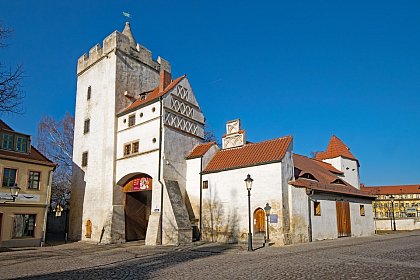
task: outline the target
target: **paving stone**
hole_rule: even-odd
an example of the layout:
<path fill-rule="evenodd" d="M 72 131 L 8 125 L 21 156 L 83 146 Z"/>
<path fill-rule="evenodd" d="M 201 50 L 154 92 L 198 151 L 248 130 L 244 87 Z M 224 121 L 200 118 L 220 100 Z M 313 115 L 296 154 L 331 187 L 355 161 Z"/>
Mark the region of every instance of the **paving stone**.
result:
<path fill-rule="evenodd" d="M 80 242 L 52 247 L 15 249 L 0 253 L 0 279 L 168 279 L 331 279 L 420 279 L 420 231 L 359 238 L 347 238 L 286 246 L 265 248 L 247 253 L 245 245 L 234 245 L 199 243 L 182 247 L 161 246 L 157 247 L 145 246 L 138 243 L 129 243 L 117 245 L 99 245 Z"/>

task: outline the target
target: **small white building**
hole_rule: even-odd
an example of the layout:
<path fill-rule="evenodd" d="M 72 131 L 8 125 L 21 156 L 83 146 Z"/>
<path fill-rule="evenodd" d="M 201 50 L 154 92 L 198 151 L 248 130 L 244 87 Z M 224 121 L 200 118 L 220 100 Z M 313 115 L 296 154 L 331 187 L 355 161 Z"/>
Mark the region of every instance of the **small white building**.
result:
<path fill-rule="evenodd" d="M 248 211 L 251 210 L 252 234 L 261 240 L 265 240 L 269 228 L 270 242 L 279 245 L 343 236 L 360 236 L 374 233 L 371 206 L 372 197 L 359 190 L 359 163 L 340 140 L 334 136 L 325 152 L 312 159 L 293 154 L 293 138 L 289 136 L 257 143 L 248 143 L 239 119 L 227 122 L 221 150 L 214 142 L 204 143 L 204 125 L 205 119 L 187 76 L 172 79 L 170 64 L 159 56 L 155 62 L 150 51 L 136 42 L 127 23 L 122 33 L 116 31 L 104 39 L 102 46 L 96 45 L 78 60 L 71 209 L 70 224 L 71 239 L 108 243 L 115 243 L 143 239 L 148 244 L 186 244 L 198 239 L 227 242 L 246 241 L 249 223 Z M 249 173 L 254 179 L 249 209 L 247 192 L 244 180 Z M 268 217 L 264 209 L 267 203 L 272 207 Z"/>
<path fill-rule="evenodd" d="M 350 236 L 366 236 L 374 233 L 372 210 L 373 197 L 346 182 L 346 172 L 337 169 L 327 162 L 332 158 L 349 156 L 339 151 L 335 154 L 331 154 L 331 146 L 339 141 L 338 147 L 348 149 L 337 137 L 333 136 L 327 149 L 324 161 L 293 154 L 293 138 L 289 136 L 258 143 L 246 143 L 245 138 L 245 131 L 241 129 L 239 120 L 227 122 L 227 132 L 223 139 L 223 148 L 219 151 L 214 143 L 200 144 L 187 158 L 187 192 L 196 217 L 199 217 L 199 231 L 204 239 L 213 241 L 230 242 L 245 241 L 248 233 L 249 212 L 250 209 L 252 223 L 251 231 L 254 236 L 263 235 L 276 245 L 281 245 Z M 247 205 L 247 192 L 244 181 L 249 173 L 254 180 L 251 194 L 251 210 Z M 268 202 L 271 209 L 269 216 L 264 210 Z M 347 164 L 339 168 L 346 170 Z M 353 172 L 358 173 L 358 168 Z M 355 164 L 358 167 L 357 159 Z"/>

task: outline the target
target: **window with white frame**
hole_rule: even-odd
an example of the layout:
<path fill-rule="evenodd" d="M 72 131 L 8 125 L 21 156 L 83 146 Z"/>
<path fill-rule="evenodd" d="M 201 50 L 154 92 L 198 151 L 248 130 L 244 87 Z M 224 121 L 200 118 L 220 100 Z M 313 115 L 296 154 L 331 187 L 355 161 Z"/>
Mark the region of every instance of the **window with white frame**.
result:
<path fill-rule="evenodd" d="M 39 189 L 40 185 L 40 179 L 41 173 L 37 171 L 31 171 L 29 172 L 28 181 L 28 189 Z"/>

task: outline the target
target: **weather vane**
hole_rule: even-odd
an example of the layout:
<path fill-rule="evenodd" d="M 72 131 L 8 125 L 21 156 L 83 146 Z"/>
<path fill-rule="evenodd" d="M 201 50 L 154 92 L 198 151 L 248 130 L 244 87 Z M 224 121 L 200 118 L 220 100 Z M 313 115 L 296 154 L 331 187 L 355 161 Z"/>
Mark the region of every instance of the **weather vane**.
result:
<path fill-rule="evenodd" d="M 122 12 L 123 16 L 127 18 L 127 21 L 130 21 L 131 17 L 131 14 L 128 12 Z"/>

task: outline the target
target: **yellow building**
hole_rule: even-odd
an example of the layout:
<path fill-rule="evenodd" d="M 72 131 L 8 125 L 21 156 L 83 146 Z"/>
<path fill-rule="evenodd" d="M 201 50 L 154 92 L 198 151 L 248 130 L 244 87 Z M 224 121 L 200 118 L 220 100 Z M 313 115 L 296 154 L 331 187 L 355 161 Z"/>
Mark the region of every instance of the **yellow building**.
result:
<path fill-rule="evenodd" d="M 47 210 L 50 200 L 50 195 L 52 175 L 56 165 L 43 155 L 30 144 L 30 136 L 17 132 L 10 128 L 7 124 L 0 120 L 0 177 L 1 181 L 0 198 L 0 247 L 40 246 L 45 237 L 46 219 Z M 10 190 L 11 187 L 16 188 L 20 188 L 18 195 L 13 199 Z"/>
<path fill-rule="evenodd" d="M 375 218 L 380 219 L 388 219 L 393 218 L 393 213 L 395 213 L 395 219 L 404 218 L 420 218 L 420 185 L 402 185 L 400 186 L 385 186 L 365 187 L 364 189 L 376 196 L 373 206 Z"/>

